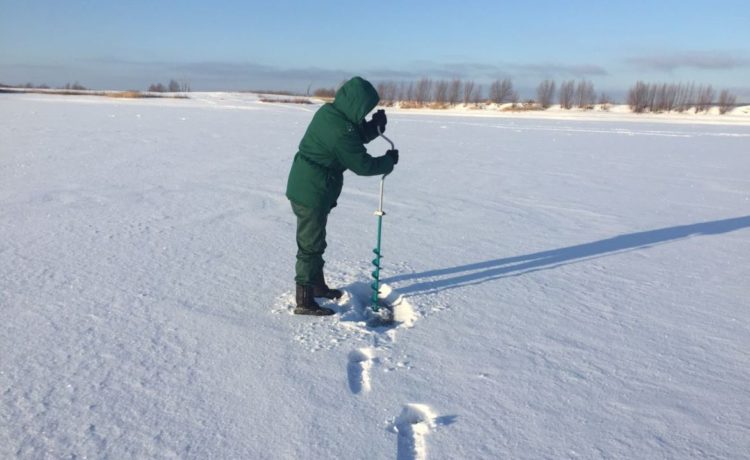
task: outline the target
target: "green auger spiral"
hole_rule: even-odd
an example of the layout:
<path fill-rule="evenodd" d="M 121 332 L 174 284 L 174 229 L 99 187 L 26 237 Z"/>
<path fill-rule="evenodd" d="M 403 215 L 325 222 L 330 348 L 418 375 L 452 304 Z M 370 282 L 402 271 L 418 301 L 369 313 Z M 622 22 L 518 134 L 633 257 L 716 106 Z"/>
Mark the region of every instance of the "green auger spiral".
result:
<path fill-rule="evenodd" d="M 380 248 L 382 225 L 382 218 L 383 212 L 379 210 L 378 218 L 377 247 L 373 249 L 373 253 L 377 256 L 371 261 L 375 268 L 372 274 L 374 281 L 371 285 L 373 291 L 372 298 L 372 309 L 374 312 L 378 312 L 380 307 L 379 306 L 380 270 L 380 260 L 382 256 Z"/>

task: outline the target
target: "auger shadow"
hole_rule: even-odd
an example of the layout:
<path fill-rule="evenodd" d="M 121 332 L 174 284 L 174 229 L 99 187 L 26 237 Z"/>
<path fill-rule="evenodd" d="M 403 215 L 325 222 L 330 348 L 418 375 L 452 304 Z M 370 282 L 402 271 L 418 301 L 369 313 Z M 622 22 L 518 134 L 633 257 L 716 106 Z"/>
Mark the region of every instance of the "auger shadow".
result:
<path fill-rule="evenodd" d="M 532 272 L 556 268 L 565 265 L 631 251 L 644 249 L 694 236 L 723 234 L 750 227 L 750 215 L 735 218 L 664 228 L 622 235 L 589 243 L 525 255 L 491 260 L 448 268 L 432 270 L 416 273 L 395 276 L 382 281 L 393 284 L 411 280 L 416 280 L 413 284 L 395 287 L 400 294 L 417 294 L 430 293 L 477 284 L 512 276 L 518 276 Z M 419 281 L 425 278 L 430 280 Z"/>

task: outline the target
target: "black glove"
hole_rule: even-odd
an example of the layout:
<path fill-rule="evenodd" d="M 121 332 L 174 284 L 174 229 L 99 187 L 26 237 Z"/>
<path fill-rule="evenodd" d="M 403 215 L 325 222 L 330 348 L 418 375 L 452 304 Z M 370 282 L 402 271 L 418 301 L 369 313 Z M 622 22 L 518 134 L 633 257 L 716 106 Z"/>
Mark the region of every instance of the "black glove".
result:
<path fill-rule="evenodd" d="M 399 152 L 396 148 L 392 150 L 388 150 L 385 155 L 390 157 L 393 161 L 394 166 L 398 163 L 399 157 Z"/>
<path fill-rule="evenodd" d="M 384 110 L 380 109 L 375 112 L 372 116 L 371 120 L 376 126 L 380 128 L 380 132 L 385 132 L 385 127 L 387 123 L 387 118 Z"/>

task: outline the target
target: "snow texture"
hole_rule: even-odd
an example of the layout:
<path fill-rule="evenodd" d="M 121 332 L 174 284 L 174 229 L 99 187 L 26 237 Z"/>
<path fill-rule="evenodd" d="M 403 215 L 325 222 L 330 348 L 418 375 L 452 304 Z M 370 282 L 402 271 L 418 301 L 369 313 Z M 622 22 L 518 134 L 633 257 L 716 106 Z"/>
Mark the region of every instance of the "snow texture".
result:
<path fill-rule="evenodd" d="M 251 94 L 199 93 L 186 100 L 120 100 L 82 96 L 0 95 L 0 458 L 371 458 L 375 459 L 540 458 L 747 458 L 750 445 L 750 126 L 606 120 L 503 118 L 391 113 L 387 133 L 401 151 L 401 162 L 385 182 L 382 260 L 383 297 L 396 306 L 396 325 L 378 328 L 367 327 L 379 181 L 347 174 L 343 195 L 329 218 L 328 284 L 345 289 L 341 300 L 325 303 L 338 313 L 325 319 L 292 315 L 295 220 L 284 194 L 287 173 L 298 142 L 317 106 L 263 103 Z M 367 147 L 378 156 L 389 144 L 378 138 Z"/>

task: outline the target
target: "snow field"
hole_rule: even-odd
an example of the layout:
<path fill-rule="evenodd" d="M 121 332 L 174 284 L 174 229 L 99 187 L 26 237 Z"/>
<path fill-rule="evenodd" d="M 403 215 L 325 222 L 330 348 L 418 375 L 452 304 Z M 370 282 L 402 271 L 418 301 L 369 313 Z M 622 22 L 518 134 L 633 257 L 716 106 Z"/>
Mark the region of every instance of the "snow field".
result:
<path fill-rule="evenodd" d="M 747 308 L 750 249 L 750 127 L 743 126 L 390 114 L 387 134 L 401 151 L 401 162 L 386 180 L 383 231 L 383 294 L 398 307 L 396 328 L 366 328 L 378 180 L 347 175 L 344 191 L 328 222 L 327 281 L 347 292 L 340 301 L 326 304 L 339 313 L 333 318 L 302 318 L 289 314 L 293 300 L 294 220 L 283 192 L 290 161 L 315 107 L 259 103 L 253 95 L 199 94 L 187 101 L 125 101 L 80 97 L 3 95 L 0 103 L 0 237 L 0 395 L 0 457 L 193 458 L 743 458 L 750 449 L 750 354 L 750 313 Z M 386 142 L 377 139 L 367 147 L 377 155 L 387 150 Z"/>

